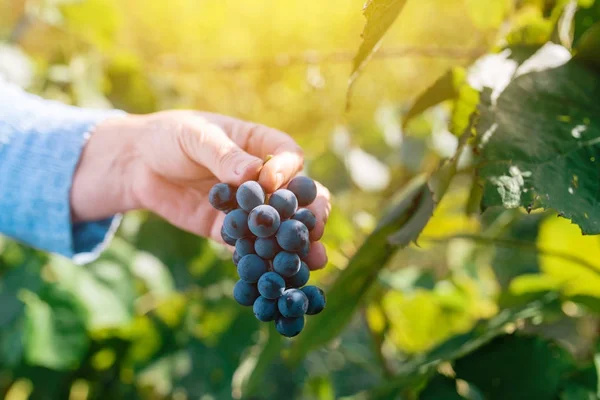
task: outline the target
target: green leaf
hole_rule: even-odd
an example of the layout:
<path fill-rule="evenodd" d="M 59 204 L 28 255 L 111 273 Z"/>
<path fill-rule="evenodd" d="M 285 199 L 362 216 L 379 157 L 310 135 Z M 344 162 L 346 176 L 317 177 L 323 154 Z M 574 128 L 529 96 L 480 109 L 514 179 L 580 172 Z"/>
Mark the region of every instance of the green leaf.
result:
<path fill-rule="evenodd" d="M 404 190 L 388 213 L 384 216 L 375 230 L 365 241 L 344 270 L 340 274 L 333 285 L 327 292 L 328 303 L 326 311 L 309 319 L 303 333 L 294 342 L 290 355 L 290 361 L 295 364 L 299 361 L 311 350 L 332 340 L 343 329 L 353 316 L 363 297 L 376 279 L 378 274 L 396 250 L 407 245 L 418 236 L 424 225 L 422 218 L 434 209 L 431 194 L 424 175 L 417 178 Z M 394 244 L 389 242 L 390 235 L 394 235 Z"/>
<path fill-rule="evenodd" d="M 419 115 L 428 109 L 445 101 L 455 98 L 458 93 L 457 88 L 457 75 L 461 75 L 461 81 L 464 81 L 464 70 L 460 69 L 449 69 L 446 73 L 439 78 L 418 97 L 404 117 L 403 120 L 403 127 L 404 129 L 410 120 Z"/>
<path fill-rule="evenodd" d="M 40 269 L 41 265 L 40 260 L 33 259 L 29 262 L 26 262 L 10 270 L 2 276 L 0 283 L 0 304 L 2 304 L 2 311 L 0 314 L 0 327 L 4 327 L 13 322 L 23 313 L 25 306 L 18 296 L 19 291 L 24 289 L 36 293 L 42 285 L 42 281 L 40 275 Z"/>
<path fill-rule="evenodd" d="M 87 309 L 87 327 L 92 330 L 119 327 L 131 321 L 134 311 L 134 304 L 136 296 L 132 274 L 126 266 L 107 260 L 100 260 L 83 268 L 64 259 L 56 257 L 52 261 L 51 266 L 59 281 L 63 287 L 69 290 Z"/>
<path fill-rule="evenodd" d="M 532 318 L 541 318 L 546 310 L 559 306 L 556 294 L 546 294 L 522 306 L 504 310 L 489 320 L 480 322 L 470 331 L 464 334 L 454 336 L 430 351 L 404 363 L 398 371 L 395 377 L 382 386 L 375 389 L 369 393 L 369 399 L 389 399 L 398 394 L 401 390 L 418 385 L 429 374 L 434 372 L 440 363 L 457 359 L 466 355 L 481 347 L 496 337 L 505 333 L 507 327 L 517 322 Z"/>
<path fill-rule="evenodd" d="M 484 180 L 483 206 L 503 205 L 508 208 L 514 208 L 518 206 L 552 208 L 579 225 L 585 234 L 600 234 L 600 210 L 597 206 L 600 196 L 599 184 L 597 173 L 600 160 L 600 110 L 595 99 L 600 98 L 600 76 L 576 61 L 570 61 L 562 66 L 521 75 L 511 82 L 495 103 L 489 100 L 482 102 L 480 119 L 477 128 L 481 151 L 481 166 L 479 173 Z"/>
<path fill-rule="evenodd" d="M 373 53 L 377 50 L 384 35 L 399 15 L 408 0 L 368 0 L 363 10 L 364 15 L 367 20 L 362 36 L 363 40 L 353 61 L 352 73 L 349 79 L 349 94 L 353 84 Z"/>
<path fill-rule="evenodd" d="M 576 48 L 576 53 L 575 58 L 596 67 L 600 67 L 600 22 L 597 22 L 586 31 L 581 37 Z"/>
<path fill-rule="evenodd" d="M 579 0 L 579 7 L 576 12 L 573 21 L 574 32 L 573 33 L 573 47 L 575 48 L 579 46 L 579 41 L 584 33 L 597 22 L 600 21 L 600 1 L 590 0 L 582 1 L 584 0 Z M 588 4 L 581 4 L 586 3 Z"/>
<path fill-rule="evenodd" d="M 554 400 L 558 395 L 561 381 L 565 374 L 573 369 L 573 360 L 568 352 L 554 343 L 538 337 L 526 337 L 514 335 L 499 337 L 476 351 L 458 360 L 454 366 L 456 377 L 475 384 L 488 400 L 510 399 L 515 400 Z"/>
<path fill-rule="evenodd" d="M 428 383 L 424 390 L 419 394 L 419 400 L 437 400 L 441 399 L 448 400 L 465 400 L 465 398 L 458 393 L 456 387 L 456 382 L 454 379 L 438 374 L 433 377 Z"/>
<path fill-rule="evenodd" d="M 71 293 L 53 284 L 44 286 L 37 296 L 29 291 L 24 297 L 26 305 L 26 321 L 24 338 L 25 350 L 25 358 L 29 363 L 57 370 L 66 370 L 75 367 L 85 354 L 89 345 L 89 341 L 85 327 L 85 311 L 81 305 Z"/>

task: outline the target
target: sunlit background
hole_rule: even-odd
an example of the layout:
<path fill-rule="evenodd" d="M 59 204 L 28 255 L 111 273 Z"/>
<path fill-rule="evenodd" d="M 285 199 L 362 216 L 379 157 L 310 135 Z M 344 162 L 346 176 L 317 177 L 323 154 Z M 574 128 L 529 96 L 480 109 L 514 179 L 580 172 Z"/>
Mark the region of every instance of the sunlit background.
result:
<path fill-rule="evenodd" d="M 424 353 L 453 336 L 470 331 L 478 321 L 494 317 L 516 297 L 544 288 L 556 288 L 569 279 L 587 282 L 580 287 L 570 286 L 571 295 L 598 296 L 600 278 L 569 259 L 542 255 L 544 248 L 576 255 L 598 266 L 600 247 L 596 237 L 582 237 L 575 225 L 544 213 L 491 210 L 480 216 L 473 201 L 473 175 L 469 160 L 463 160 L 460 173 L 416 244 L 394 256 L 386 265 L 371 265 L 379 275 L 365 290 L 364 301 L 335 340 L 308 353 L 293 368 L 284 362 L 291 341 L 279 339 L 230 297 L 236 274 L 227 252 L 214 243 L 186 234 L 145 213 L 128 214 L 111 248 L 94 264 L 80 268 L 61 258 L 44 256 L 0 237 L 0 266 L 4 274 L 0 302 L 0 390 L 7 399 L 227 399 L 250 395 L 263 399 L 303 398 L 316 399 L 350 398 L 388 383 L 414 355 Z M 136 113 L 185 108 L 217 112 L 273 126 L 291 134 L 306 151 L 306 173 L 331 188 L 334 206 L 323 241 L 329 254 L 328 269 L 313 274 L 310 280 L 327 288 L 345 268 L 396 193 L 419 172 L 433 172 L 441 159 L 455 155 L 459 135 L 451 128 L 455 111 L 443 102 L 403 125 L 403 120 L 415 98 L 449 70 L 461 71 L 485 54 L 508 44 L 537 45 L 550 39 L 566 1 L 520 0 L 410 0 L 347 97 L 348 81 L 364 25 L 363 0 L 0 0 L 0 75 L 41 96 L 84 107 L 117 108 Z M 562 341 L 576 355 L 588 355 L 597 321 L 570 302 L 562 312 L 574 317 L 544 325 L 544 334 Z M 492 246 L 494 237 L 504 240 L 504 246 Z"/>

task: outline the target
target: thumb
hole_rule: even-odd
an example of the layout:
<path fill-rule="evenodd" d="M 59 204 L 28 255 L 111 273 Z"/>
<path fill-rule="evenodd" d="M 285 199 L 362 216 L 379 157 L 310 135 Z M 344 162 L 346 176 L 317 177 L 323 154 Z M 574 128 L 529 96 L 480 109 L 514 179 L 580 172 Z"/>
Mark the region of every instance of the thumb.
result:
<path fill-rule="evenodd" d="M 220 181 L 237 186 L 246 181 L 257 179 L 263 164 L 261 159 L 246 152 L 230 139 L 222 128 L 201 118 L 195 118 L 188 123 L 187 129 L 181 129 L 183 149 L 191 159 L 209 169 Z"/>

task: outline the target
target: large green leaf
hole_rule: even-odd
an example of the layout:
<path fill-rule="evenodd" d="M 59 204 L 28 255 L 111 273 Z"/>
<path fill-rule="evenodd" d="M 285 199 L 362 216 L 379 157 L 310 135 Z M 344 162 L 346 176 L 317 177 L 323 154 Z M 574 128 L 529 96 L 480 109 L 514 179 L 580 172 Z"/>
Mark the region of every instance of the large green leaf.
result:
<path fill-rule="evenodd" d="M 87 324 L 89 329 L 117 328 L 131 321 L 134 311 L 134 304 L 136 296 L 132 274 L 126 266 L 107 260 L 101 260 L 84 267 L 73 264 L 67 260 L 57 257 L 51 261 L 52 269 L 62 286 L 68 289 L 86 308 L 88 317 Z"/>
<path fill-rule="evenodd" d="M 513 80 L 495 102 L 491 99 L 484 100 L 480 108 L 481 113 L 477 131 L 479 137 L 481 152 L 480 176 L 485 180 L 483 206 L 500 205 L 510 208 L 522 206 L 552 208 L 579 225 L 586 234 L 600 234 L 600 208 L 596 207 L 600 199 L 600 183 L 598 176 L 600 165 L 600 109 L 596 100 L 600 97 L 600 74 L 573 60 L 561 66 L 522 75 Z"/>
<path fill-rule="evenodd" d="M 600 22 L 598 22 L 593 25 L 581 36 L 576 49 L 576 58 L 597 68 L 600 68 Z"/>
<path fill-rule="evenodd" d="M 568 352 L 554 343 L 537 337 L 526 337 L 514 335 L 499 337 L 476 351 L 458 360 L 454 366 L 456 377 L 475 384 L 484 395 L 487 400 L 502 400 L 506 399 L 517 400 L 554 400 L 558 395 L 561 381 L 569 371 L 573 370 L 573 360 Z"/>
<path fill-rule="evenodd" d="M 447 400 L 464 400 L 465 398 L 458 393 L 456 387 L 456 382 L 454 379 L 438 374 L 431 379 L 423 390 L 419 395 L 419 400 L 438 400 L 442 399 Z"/>
<path fill-rule="evenodd" d="M 363 11 L 367 21 L 362 36 L 363 40 L 353 61 L 352 72 L 349 81 L 350 88 L 370 58 L 373 53 L 377 50 L 382 38 L 399 15 L 408 0 L 368 0 Z"/>
<path fill-rule="evenodd" d="M 411 240 L 415 240 L 430 216 L 433 209 L 433 199 L 425 177 L 421 176 L 405 189 L 393 208 L 385 215 L 376 229 L 365 241 L 344 270 L 340 274 L 331 288 L 327 292 L 328 303 L 326 311 L 309 319 L 303 333 L 296 340 L 291 350 L 290 359 L 295 363 L 304 357 L 310 350 L 326 343 L 335 337 L 348 323 L 365 294 L 371 286 L 380 271 L 397 249 L 409 244 Z M 389 243 L 389 238 L 392 234 L 395 238 L 394 244 Z"/>
<path fill-rule="evenodd" d="M 25 358 L 29 363 L 57 370 L 64 370 L 74 368 L 81 360 L 88 349 L 89 341 L 85 326 L 85 311 L 82 306 L 71 293 L 53 284 L 45 285 L 38 295 L 30 292 L 23 296 L 26 304 L 26 321 L 24 338 Z"/>
<path fill-rule="evenodd" d="M 554 309 L 560 306 L 556 295 L 551 293 L 542 296 L 522 306 L 504 310 L 489 320 L 478 323 L 473 329 L 466 333 L 452 337 L 427 353 L 418 356 L 402 365 L 395 377 L 382 386 L 375 389 L 369 393 L 369 398 L 374 400 L 394 398 L 402 390 L 420 385 L 429 373 L 433 373 L 442 362 L 455 360 L 468 354 L 483 346 L 496 337 L 502 335 L 506 332 L 506 328 L 512 324 L 533 318 L 543 318 L 545 311 Z"/>

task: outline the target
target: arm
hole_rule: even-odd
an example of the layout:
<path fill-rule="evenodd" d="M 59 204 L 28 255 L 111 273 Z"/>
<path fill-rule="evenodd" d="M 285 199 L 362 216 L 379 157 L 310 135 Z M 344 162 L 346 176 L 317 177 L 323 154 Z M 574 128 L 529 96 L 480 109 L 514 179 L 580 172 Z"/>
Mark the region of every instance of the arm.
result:
<path fill-rule="evenodd" d="M 118 223 L 121 213 L 136 209 L 146 209 L 156 213 L 178 227 L 198 235 L 221 241 L 220 229 L 224 216 L 212 208 L 208 201 L 208 190 L 218 181 L 237 185 L 254 178 L 269 192 L 276 190 L 296 175 L 303 165 L 302 150 L 286 133 L 268 127 L 220 115 L 190 111 L 169 111 L 140 116 L 129 115 L 119 112 L 105 112 L 86 110 L 40 99 L 13 87 L 0 86 L 0 228 L 0 232 L 39 248 L 72 257 L 81 262 L 90 261 L 103 247 Z M 329 211 L 329 192 L 320 185 L 317 199 L 310 207 L 318 221 L 310 237 L 315 242 L 306 261 L 313 269 L 322 267 L 326 264 L 325 248 L 319 243 Z M 273 156 L 263 167 L 263 160 L 267 155 Z"/>
<path fill-rule="evenodd" d="M 95 125 L 108 118 L 123 115 L 120 111 L 103 111 L 85 110 L 46 100 L 26 93 L 17 87 L 0 81 L 0 233 L 41 249 L 58 253 L 84 262 L 101 249 L 118 223 L 119 217 L 109 216 L 101 220 L 73 224 L 71 219 L 70 200 L 71 183 L 82 151 Z"/>

